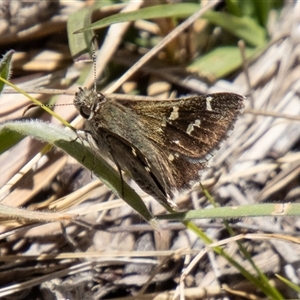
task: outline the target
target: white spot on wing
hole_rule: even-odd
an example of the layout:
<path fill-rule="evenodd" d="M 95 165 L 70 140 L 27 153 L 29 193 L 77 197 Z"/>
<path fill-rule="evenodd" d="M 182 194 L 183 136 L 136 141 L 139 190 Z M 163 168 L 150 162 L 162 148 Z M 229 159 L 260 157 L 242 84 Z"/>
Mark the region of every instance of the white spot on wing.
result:
<path fill-rule="evenodd" d="M 135 157 L 137 157 L 137 154 L 135 149 L 133 148 L 132 147 L 132 152 Z"/>
<path fill-rule="evenodd" d="M 187 134 L 191 135 L 191 134 L 194 129 L 194 127 L 196 127 L 200 128 L 201 122 L 201 120 L 197 119 L 194 121 L 194 123 L 188 125 L 187 131 L 186 129 Z"/>
<path fill-rule="evenodd" d="M 150 166 L 149 162 L 146 156 L 145 159 L 145 160 L 148 166 Z"/>
<path fill-rule="evenodd" d="M 171 153 L 168 157 L 169 161 L 173 161 L 174 159 L 173 153 L 172 155 Z"/>
<path fill-rule="evenodd" d="M 201 120 L 200 119 L 196 119 L 193 125 L 199 128 L 201 127 Z"/>
<path fill-rule="evenodd" d="M 194 129 L 194 125 L 193 124 L 189 124 L 187 130 L 186 131 L 188 135 L 190 135 Z"/>
<path fill-rule="evenodd" d="M 211 96 L 207 96 L 206 99 L 206 108 L 208 111 L 212 111 L 211 102 L 213 99 Z"/>
<path fill-rule="evenodd" d="M 176 120 L 179 116 L 178 112 L 179 108 L 178 106 L 174 106 L 172 111 L 169 117 L 169 120 Z"/>

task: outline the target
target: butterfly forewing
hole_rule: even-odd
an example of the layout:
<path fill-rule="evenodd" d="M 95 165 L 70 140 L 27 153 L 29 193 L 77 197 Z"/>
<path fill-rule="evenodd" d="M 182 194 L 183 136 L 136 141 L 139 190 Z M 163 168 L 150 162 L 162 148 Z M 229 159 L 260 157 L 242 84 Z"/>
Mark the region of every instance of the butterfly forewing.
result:
<path fill-rule="evenodd" d="M 139 120 L 143 125 L 143 134 L 155 143 L 160 152 L 159 156 L 167 158 L 168 162 L 168 170 L 171 175 L 172 180 L 170 189 L 174 191 L 182 191 L 191 187 L 194 183 L 198 181 L 202 172 L 207 166 L 207 162 L 213 155 L 220 145 L 227 137 L 244 105 L 244 97 L 236 94 L 228 93 L 218 93 L 209 95 L 190 97 L 172 101 L 152 102 L 132 102 L 128 106 L 132 108 L 139 116 Z M 152 124 L 152 130 L 156 127 L 155 135 L 149 128 L 148 124 Z M 155 109 L 151 108 L 155 105 Z"/>
<path fill-rule="evenodd" d="M 235 122 L 243 107 L 244 97 L 233 93 L 217 93 L 212 95 L 189 97 L 171 101 L 132 101 L 127 104 L 139 117 L 137 121 L 141 123 L 142 131 L 147 138 L 152 140 L 166 151 L 174 151 L 184 156 L 201 160 L 210 152 L 218 148 L 218 146 L 227 136 L 228 131 L 232 129 Z M 153 132 L 154 126 L 156 131 Z"/>

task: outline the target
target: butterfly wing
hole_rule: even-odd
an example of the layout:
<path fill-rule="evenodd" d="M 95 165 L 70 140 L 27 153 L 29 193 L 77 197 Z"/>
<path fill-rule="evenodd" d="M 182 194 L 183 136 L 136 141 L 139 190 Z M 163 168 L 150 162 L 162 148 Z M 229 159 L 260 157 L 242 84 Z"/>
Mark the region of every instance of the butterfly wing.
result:
<path fill-rule="evenodd" d="M 144 154 L 136 147 L 118 135 L 104 129 L 103 129 L 97 133 L 98 140 L 96 141 L 99 145 L 105 143 L 108 148 L 107 150 L 111 159 L 117 166 L 119 170 L 122 170 L 129 174 L 132 179 L 147 193 L 155 197 L 162 205 L 175 208 L 176 206 L 173 201 L 169 200 L 173 197 L 164 177 L 168 174 L 163 173 L 163 168 L 162 167 L 158 170 L 155 166 L 152 161 L 149 161 L 145 154 Z"/>
<path fill-rule="evenodd" d="M 170 183 L 174 191 L 182 191 L 189 188 L 198 180 L 204 169 L 206 169 L 208 160 L 212 157 L 223 141 L 227 138 L 229 133 L 233 128 L 234 123 L 244 107 L 244 97 L 240 95 L 231 93 L 218 93 L 208 95 L 191 97 L 168 101 L 133 101 L 127 104 L 138 116 L 137 121 L 142 129 L 141 133 L 159 149 L 159 155 L 168 160 L 168 171 L 172 174 Z"/>

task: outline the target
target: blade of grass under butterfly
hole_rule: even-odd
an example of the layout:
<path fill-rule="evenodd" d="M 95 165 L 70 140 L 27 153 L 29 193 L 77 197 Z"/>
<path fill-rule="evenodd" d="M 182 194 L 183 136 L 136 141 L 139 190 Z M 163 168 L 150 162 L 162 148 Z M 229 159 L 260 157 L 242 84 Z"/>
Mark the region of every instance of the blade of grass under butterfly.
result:
<path fill-rule="evenodd" d="M 126 184 L 126 182 L 120 180 L 120 175 L 107 161 L 100 157 L 96 156 L 95 152 L 90 147 L 89 143 L 81 139 L 74 131 L 37 120 L 24 120 L 20 121 L 8 122 L 0 125 L 0 135 L 13 131 L 25 136 L 30 136 L 39 140 L 56 146 L 76 159 L 80 163 L 90 170 L 117 195 L 130 205 L 135 210 L 158 231 L 158 226 L 156 221 L 151 214 L 142 200 L 135 191 Z"/>

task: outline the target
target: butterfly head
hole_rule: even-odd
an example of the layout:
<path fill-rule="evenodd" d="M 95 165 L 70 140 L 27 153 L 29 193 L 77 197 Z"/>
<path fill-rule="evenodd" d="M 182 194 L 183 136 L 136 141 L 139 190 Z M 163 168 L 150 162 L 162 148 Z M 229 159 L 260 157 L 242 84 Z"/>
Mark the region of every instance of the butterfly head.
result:
<path fill-rule="evenodd" d="M 103 94 L 92 89 L 82 88 L 80 87 L 78 92 L 75 94 L 74 103 L 75 106 L 78 110 L 83 118 L 87 120 L 92 120 L 95 114 L 98 113 L 101 106 L 106 100 L 106 98 Z"/>

